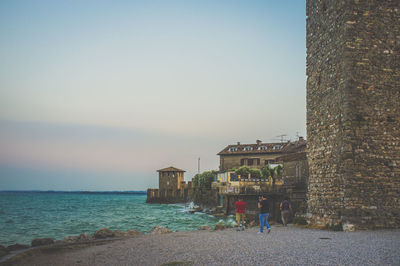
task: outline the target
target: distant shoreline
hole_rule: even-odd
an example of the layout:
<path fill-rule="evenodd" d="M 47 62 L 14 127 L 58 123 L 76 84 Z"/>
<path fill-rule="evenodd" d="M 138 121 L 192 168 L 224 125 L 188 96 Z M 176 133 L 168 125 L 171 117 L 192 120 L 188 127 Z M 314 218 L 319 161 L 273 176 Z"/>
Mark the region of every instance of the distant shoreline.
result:
<path fill-rule="evenodd" d="M 136 194 L 134 195 L 142 194 L 144 195 L 148 192 L 144 191 L 67 191 L 47 190 L 0 190 L 0 193 L 55 193 L 74 194 Z"/>

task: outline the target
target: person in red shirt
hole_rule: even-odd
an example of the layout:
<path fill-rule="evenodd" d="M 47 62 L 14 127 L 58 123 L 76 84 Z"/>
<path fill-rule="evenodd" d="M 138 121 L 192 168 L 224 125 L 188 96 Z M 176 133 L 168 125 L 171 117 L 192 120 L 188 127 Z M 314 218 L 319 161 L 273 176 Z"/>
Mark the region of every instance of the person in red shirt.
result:
<path fill-rule="evenodd" d="M 238 226 L 237 230 L 244 230 L 244 221 L 245 217 L 246 203 L 244 202 L 242 197 L 239 197 L 237 202 L 235 203 L 236 213 L 236 218 Z"/>

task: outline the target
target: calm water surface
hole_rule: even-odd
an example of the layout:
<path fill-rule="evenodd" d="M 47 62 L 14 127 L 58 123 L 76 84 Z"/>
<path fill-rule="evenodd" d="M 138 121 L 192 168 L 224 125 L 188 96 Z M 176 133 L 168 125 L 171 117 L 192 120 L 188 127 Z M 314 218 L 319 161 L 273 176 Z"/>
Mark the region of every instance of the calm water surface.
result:
<path fill-rule="evenodd" d="M 107 227 L 113 230 L 123 230 L 134 229 L 146 233 L 155 225 L 166 226 L 173 231 L 183 231 L 198 230 L 200 226 L 205 225 L 214 226 L 218 221 L 215 217 L 201 213 L 191 214 L 187 212 L 184 205 L 172 204 L 145 204 L 146 194 L 118 194 L 114 193 L 94 194 L 51 192 L 46 193 L 30 192 L 0 192 L 0 244 L 6 246 L 16 243 L 29 244 L 35 238 L 51 237 L 57 239 L 62 239 L 66 236 L 73 235 L 78 235 L 85 232 L 92 233 L 101 228 Z"/>

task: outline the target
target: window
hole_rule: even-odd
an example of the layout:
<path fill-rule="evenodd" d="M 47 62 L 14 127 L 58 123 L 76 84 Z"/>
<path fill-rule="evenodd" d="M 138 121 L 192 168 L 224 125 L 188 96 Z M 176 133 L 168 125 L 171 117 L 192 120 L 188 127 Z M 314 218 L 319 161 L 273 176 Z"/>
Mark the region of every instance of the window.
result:
<path fill-rule="evenodd" d="M 274 150 L 278 150 L 282 149 L 282 145 L 277 145 L 273 146 L 273 148 Z"/>
<path fill-rule="evenodd" d="M 266 150 L 269 148 L 267 146 L 263 145 L 264 146 L 260 146 L 259 149 L 260 150 Z"/>
<path fill-rule="evenodd" d="M 259 158 L 255 158 L 257 159 L 253 159 L 255 160 L 255 164 L 258 165 L 260 165 L 260 159 Z"/>
<path fill-rule="evenodd" d="M 231 152 L 234 152 L 238 150 L 237 147 L 233 147 L 229 148 L 230 153 Z"/>
<path fill-rule="evenodd" d="M 246 159 L 241 159 L 241 164 L 240 162 L 241 166 L 246 165 Z"/>
<path fill-rule="evenodd" d="M 246 151 L 250 151 L 254 149 L 252 148 L 254 147 L 248 146 L 247 147 L 246 146 L 244 150 Z"/>
<path fill-rule="evenodd" d="M 246 164 L 250 166 L 253 165 L 253 159 L 248 159 L 247 161 L 248 163 Z"/>

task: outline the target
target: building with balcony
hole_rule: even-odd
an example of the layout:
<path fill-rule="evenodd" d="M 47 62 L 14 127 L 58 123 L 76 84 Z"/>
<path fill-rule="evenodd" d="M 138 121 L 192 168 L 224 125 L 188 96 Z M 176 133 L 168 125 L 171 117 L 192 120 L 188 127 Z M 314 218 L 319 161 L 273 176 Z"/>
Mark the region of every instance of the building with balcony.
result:
<path fill-rule="evenodd" d="M 233 145 L 229 145 L 222 150 L 217 154 L 220 158 L 220 163 L 219 170 L 223 172 L 244 166 L 261 169 L 265 166 L 277 163 L 276 159 L 284 154 L 291 145 L 291 142 L 277 143 L 263 143 L 258 139 L 255 144 L 242 144 L 239 142 Z"/>

